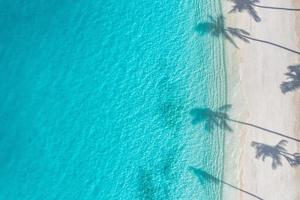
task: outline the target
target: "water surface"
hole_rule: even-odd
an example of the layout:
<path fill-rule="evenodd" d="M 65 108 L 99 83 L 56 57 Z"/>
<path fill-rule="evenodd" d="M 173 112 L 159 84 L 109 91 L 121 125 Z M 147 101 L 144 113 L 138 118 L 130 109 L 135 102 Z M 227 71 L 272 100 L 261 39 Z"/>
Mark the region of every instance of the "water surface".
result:
<path fill-rule="evenodd" d="M 215 174 L 222 174 L 222 151 L 223 145 L 222 134 L 206 134 L 201 126 L 192 126 L 189 110 L 196 106 L 221 106 L 225 100 L 225 89 L 224 70 L 221 40 L 207 36 L 200 38 L 193 28 L 200 20 L 206 20 L 209 14 L 217 15 L 219 11 L 219 2 L 212 0 L 182 1 L 150 0 L 112 1 L 33 0 L 29 2 L 21 0 L 1 0 L 0 5 L 1 14 L 0 49 L 0 134 L 0 199 L 12 200 L 16 199 L 31 200 L 83 199 L 87 200 L 104 199 L 196 199 L 215 200 L 221 198 L 220 185 L 199 185 L 196 178 L 187 170 L 188 166 L 203 167 Z"/>

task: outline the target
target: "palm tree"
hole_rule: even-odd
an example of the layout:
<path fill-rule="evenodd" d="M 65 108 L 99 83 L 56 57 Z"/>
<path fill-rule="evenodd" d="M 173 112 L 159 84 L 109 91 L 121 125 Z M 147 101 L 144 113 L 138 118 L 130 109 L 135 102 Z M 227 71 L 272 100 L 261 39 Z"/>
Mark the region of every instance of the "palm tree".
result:
<path fill-rule="evenodd" d="M 275 7 L 263 6 L 257 4 L 260 3 L 260 0 L 231 0 L 234 4 L 233 8 L 228 13 L 239 12 L 247 11 L 251 17 L 253 17 L 256 22 L 260 22 L 261 20 L 261 19 L 258 15 L 254 7 L 264 8 L 269 9 L 283 10 L 290 11 L 300 11 L 300 9 L 286 8 L 279 7 Z"/>
<path fill-rule="evenodd" d="M 294 160 L 294 161 L 297 166 L 300 165 L 300 153 L 295 153 L 293 154 Z"/>
<path fill-rule="evenodd" d="M 209 16 L 210 21 L 205 22 L 201 23 L 198 23 L 195 30 L 201 34 L 210 34 L 215 37 L 220 37 L 220 36 L 224 37 L 237 48 L 238 48 L 232 37 L 238 37 L 238 38 L 247 42 L 244 38 L 243 38 L 239 36 L 243 34 L 248 35 L 250 34 L 242 29 L 235 29 L 234 33 L 232 30 L 234 28 L 227 28 L 225 25 L 225 19 L 223 15 L 219 15 L 215 20 L 212 16 Z"/>
<path fill-rule="evenodd" d="M 214 110 L 207 108 L 195 108 L 190 111 L 190 113 L 192 116 L 193 117 L 192 124 L 204 123 L 204 126 L 207 131 L 211 131 L 213 130 L 217 127 L 230 131 L 232 131 L 231 127 L 228 125 L 227 121 L 229 118 L 229 117 L 227 113 L 231 107 L 231 105 L 224 105 Z"/>
<path fill-rule="evenodd" d="M 297 159 L 297 153 L 295 154 L 289 154 L 285 148 L 288 142 L 285 140 L 281 140 L 278 144 L 274 145 L 269 145 L 261 143 L 256 142 L 252 142 L 251 145 L 253 147 L 256 149 L 256 158 L 258 159 L 262 158 L 263 162 L 264 161 L 266 157 L 270 157 L 272 160 L 272 168 L 275 169 L 279 166 L 282 166 L 282 162 L 281 159 L 284 158 L 287 160 L 291 167 L 295 167 L 299 165 L 299 156 Z"/>
<path fill-rule="evenodd" d="M 192 124 L 194 125 L 200 123 L 204 123 L 205 130 L 209 131 L 213 131 L 216 127 L 219 127 L 223 129 L 228 131 L 232 131 L 232 129 L 229 125 L 228 122 L 233 122 L 244 125 L 253 127 L 267 132 L 273 134 L 278 135 L 285 138 L 293 140 L 297 142 L 300 142 L 300 140 L 296 138 L 291 137 L 275 131 L 253 124 L 237 120 L 230 118 L 227 112 L 232 108 L 232 104 L 227 104 L 220 107 L 215 110 L 208 108 L 195 108 L 190 111 L 190 115 L 192 116 Z"/>
<path fill-rule="evenodd" d="M 236 11 L 240 12 L 247 11 L 252 18 L 253 16 L 253 18 L 256 22 L 260 22 L 261 20 L 261 19 L 258 15 L 256 11 L 253 7 L 256 4 L 254 3 L 259 3 L 259 0 L 231 0 L 234 4 L 233 8 L 229 12 L 229 13 L 238 12 Z"/>
<path fill-rule="evenodd" d="M 209 33 L 213 36 L 217 37 L 221 36 L 224 37 L 237 48 L 239 48 L 238 47 L 235 42 L 234 43 L 233 37 L 235 37 L 245 42 L 250 43 L 250 40 L 267 44 L 298 54 L 300 54 L 300 52 L 283 46 L 275 43 L 259 39 L 254 38 L 250 36 L 250 33 L 242 29 L 237 28 L 227 27 L 225 25 L 225 18 L 221 15 L 215 19 L 211 16 L 209 17 L 210 21 L 201 23 L 198 23 L 195 30 L 201 34 L 205 34 Z"/>
<path fill-rule="evenodd" d="M 262 200 L 264 199 L 254 194 L 242 189 L 235 186 L 214 176 L 203 170 L 201 168 L 189 167 L 189 169 L 199 180 L 202 185 L 205 182 L 209 181 L 216 184 L 219 183 L 226 185 L 232 188 L 236 189 L 253 197 L 260 200 Z"/>
<path fill-rule="evenodd" d="M 280 88 L 283 94 L 287 93 L 288 92 L 293 91 L 299 88 L 300 86 L 300 65 L 291 65 L 293 66 L 288 66 L 288 72 L 284 74 L 287 76 L 288 76 L 287 81 L 283 82 L 280 86 Z"/>

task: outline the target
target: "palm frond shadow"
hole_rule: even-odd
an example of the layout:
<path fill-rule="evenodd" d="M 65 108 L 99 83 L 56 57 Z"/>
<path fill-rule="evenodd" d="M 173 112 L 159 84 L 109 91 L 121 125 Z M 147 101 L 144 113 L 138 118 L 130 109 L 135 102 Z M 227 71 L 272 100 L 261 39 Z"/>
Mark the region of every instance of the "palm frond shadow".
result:
<path fill-rule="evenodd" d="M 259 5 L 260 1 L 261 0 L 229 0 L 232 1 L 234 5 L 233 4 L 231 11 L 230 9 L 229 13 L 233 13 L 246 11 L 256 22 L 260 22 L 261 20 L 262 19 L 258 16 L 257 12 L 254 7 L 277 10 L 294 11 L 300 11 L 300 9 L 288 8 L 281 7 L 263 6 Z"/>
<path fill-rule="evenodd" d="M 229 117 L 227 113 L 231 107 L 231 105 L 224 105 L 215 110 L 214 110 L 207 108 L 195 108 L 190 111 L 190 115 L 193 117 L 192 122 L 193 126 L 199 123 L 204 123 L 204 129 L 210 132 L 214 130 L 214 129 L 218 127 L 225 130 L 230 131 L 233 129 L 229 126 L 228 121 Z"/>
<path fill-rule="evenodd" d="M 155 198 L 157 190 L 154 184 L 154 182 L 152 178 L 152 174 L 151 171 L 142 169 L 140 169 L 138 173 L 138 185 L 139 195 L 139 199 L 149 200 L 153 200 L 157 199 Z"/>
<path fill-rule="evenodd" d="M 211 16 L 209 16 L 209 21 L 198 23 L 195 28 L 195 29 L 200 35 L 209 34 L 215 37 L 223 37 L 227 40 L 237 48 L 238 48 L 238 46 L 234 40 L 233 38 L 237 38 L 247 43 L 250 43 L 250 41 L 260 42 L 262 43 L 271 45 L 285 50 L 300 55 L 300 51 L 297 51 L 275 43 L 264 40 L 259 39 L 252 37 L 251 37 L 250 33 L 244 30 L 239 28 L 227 27 L 225 25 L 225 18 L 221 15 L 216 18 L 214 18 Z"/>
<path fill-rule="evenodd" d="M 253 193 L 247 191 L 243 189 L 237 187 L 223 180 L 216 177 L 201 169 L 202 168 L 189 167 L 189 169 L 198 179 L 201 185 L 202 185 L 207 182 L 211 182 L 215 184 L 223 184 L 228 186 L 232 188 L 240 191 L 241 192 L 246 193 L 246 194 L 251 196 L 257 199 L 262 200 L 264 199 L 260 197 Z"/>
<path fill-rule="evenodd" d="M 287 80 L 281 83 L 280 88 L 283 94 L 287 93 L 288 92 L 294 91 L 300 88 L 300 65 L 292 65 L 287 67 L 288 71 L 288 72 L 284 74 L 287 76 Z"/>
<path fill-rule="evenodd" d="M 233 13 L 247 11 L 250 16 L 257 22 L 260 22 L 261 20 L 261 19 L 258 15 L 256 9 L 255 11 L 254 5 L 255 3 L 259 3 L 259 0 L 231 0 L 234 4 L 232 8 L 229 12 L 229 13 Z"/>
<path fill-rule="evenodd" d="M 137 174 L 137 184 L 138 198 L 144 200 L 169 199 L 173 199 L 172 194 L 174 188 L 174 183 L 178 177 L 177 172 L 174 168 L 177 161 L 177 157 L 178 149 L 173 149 L 166 153 L 159 162 L 159 165 L 153 166 L 151 169 L 143 167 L 140 167 Z M 151 164 L 154 165 L 154 163 Z"/>
<path fill-rule="evenodd" d="M 228 112 L 232 107 L 231 103 L 220 107 L 214 110 L 213 109 L 204 107 L 204 108 L 199 107 L 191 109 L 190 114 L 192 117 L 192 124 L 195 125 L 200 123 L 204 124 L 205 130 L 210 132 L 214 130 L 214 129 L 218 127 L 226 131 L 232 131 L 232 129 L 229 124 L 228 122 L 233 122 L 244 125 L 253 127 L 263 131 L 283 137 L 300 143 L 300 139 L 294 138 L 284 134 L 253 124 L 233 119 L 229 117 Z"/>
<path fill-rule="evenodd" d="M 300 158 L 299 153 L 296 153 L 292 154 L 288 152 L 287 151 L 285 147 L 286 146 L 288 142 L 285 140 L 281 140 L 278 144 L 274 145 L 269 145 L 262 143 L 252 141 L 251 146 L 255 148 L 256 152 L 256 158 L 259 159 L 261 158 L 264 162 L 267 157 L 272 158 L 272 169 L 277 169 L 278 166 L 282 166 L 282 158 L 283 158 L 289 163 L 291 167 L 296 167 L 300 165 Z"/>

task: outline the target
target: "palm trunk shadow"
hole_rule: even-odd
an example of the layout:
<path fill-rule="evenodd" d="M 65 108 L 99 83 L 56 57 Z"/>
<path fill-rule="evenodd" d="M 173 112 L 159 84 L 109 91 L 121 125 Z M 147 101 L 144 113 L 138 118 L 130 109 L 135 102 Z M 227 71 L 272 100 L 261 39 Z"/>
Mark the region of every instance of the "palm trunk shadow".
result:
<path fill-rule="evenodd" d="M 275 43 L 264 40 L 258 39 L 250 36 L 250 33 L 242 29 L 237 28 L 228 27 L 224 29 L 226 30 L 225 31 L 224 35 L 226 39 L 230 39 L 232 40 L 228 35 L 226 32 L 227 32 L 232 35 L 232 36 L 237 38 L 245 42 L 250 43 L 250 40 L 267 44 L 283 49 L 300 55 L 300 52 L 286 47 Z M 227 36 L 225 35 L 227 34 Z"/>
<path fill-rule="evenodd" d="M 220 182 L 228 186 L 238 190 L 247 194 L 257 199 L 263 200 L 264 199 L 256 195 L 245 190 L 241 189 L 226 182 L 222 180 L 220 180 Z"/>
<path fill-rule="evenodd" d="M 261 8 L 270 9 L 278 10 L 293 11 L 300 11 L 300 9 L 292 8 L 277 7 L 267 6 L 263 6 L 256 4 L 252 4 L 253 6 Z"/>
<path fill-rule="evenodd" d="M 199 168 L 189 167 L 189 170 L 198 178 L 200 182 L 207 181 L 211 181 L 215 183 L 221 183 L 239 191 L 249 195 L 255 198 L 260 200 L 264 200 L 264 199 L 258 196 L 253 193 L 247 191 L 237 187 L 225 181 L 214 176 Z"/>
<path fill-rule="evenodd" d="M 264 128 L 260 126 L 255 125 L 250 123 L 245 122 L 232 119 L 228 118 L 228 120 L 234 122 L 245 125 L 253 127 L 267 132 L 278 135 L 285 138 L 293 140 L 297 142 L 300 142 L 300 140 L 296 138 L 291 137 L 275 131 L 268 129 Z"/>
<path fill-rule="evenodd" d="M 231 43 L 237 48 L 239 48 L 233 39 L 233 37 L 235 37 L 245 42 L 250 43 L 250 40 L 267 44 L 283 49 L 296 54 L 300 55 L 300 51 L 294 50 L 278 44 L 264 40 L 258 39 L 251 37 L 250 33 L 242 29 L 229 27 L 226 27 L 225 24 L 223 15 L 219 15 L 216 20 L 214 18 L 210 16 L 210 21 L 202 23 L 198 23 L 195 30 L 201 34 L 206 34 L 208 33 L 215 37 L 222 36 Z"/>
<path fill-rule="evenodd" d="M 289 48 L 285 47 L 281 45 L 277 44 L 267 41 L 258 39 L 244 35 L 243 36 L 243 37 L 248 39 L 251 40 L 264 43 L 267 44 L 271 44 L 269 45 L 275 46 L 282 49 L 295 53 L 300 55 L 300 52 Z"/>

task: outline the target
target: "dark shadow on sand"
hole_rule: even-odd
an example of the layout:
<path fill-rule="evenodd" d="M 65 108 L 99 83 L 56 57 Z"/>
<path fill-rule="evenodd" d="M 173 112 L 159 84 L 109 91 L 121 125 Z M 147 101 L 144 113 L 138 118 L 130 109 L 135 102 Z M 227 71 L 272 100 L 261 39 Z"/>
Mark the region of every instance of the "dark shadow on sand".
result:
<path fill-rule="evenodd" d="M 300 65 L 292 65 L 292 66 L 287 66 L 288 72 L 284 74 L 287 76 L 287 81 L 282 82 L 280 86 L 280 88 L 283 94 L 285 94 L 285 93 L 297 90 L 299 87 L 300 89 Z"/>
<path fill-rule="evenodd" d="M 274 145 L 269 145 L 262 143 L 252 141 L 251 146 L 255 148 L 256 152 L 256 158 L 258 159 L 262 158 L 263 161 L 265 161 L 265 158 L 270 157 L 272 160 L 272 169 L 277 169 L 278 166 L 282 166 L 282 158 L 283 158 L 289 163 L 291 167 L 296 167 L 300 165 L 300 154 L 298 153 L 290 154 L 292 153 L 287 152 L 286 148 L 285 148 L 288 142 L 285 140 L 281 140 L 278 144 Z"/>
<path fill-rule="evenodd" d="M 276 10 L 291 11 L 300 11 L 300 9 L 291 8 L 277 7 L 269 6 L 265 6 L 259 5 L 260 1 L 261 0 L 231 0 L 231 2 L 233 2 L 234 6 L 233 4 L 231 11 L 230 9 L 229 13 L 233 13 L 246 11 L 256 22 L 260 22 L 261 20 L 262 19 L 258 16 L 257 12 L 254 7 L 258 7 L 260 8 Z"/>
<path fill-rule="evenodd" d="M 233 4 L 231 11 L 230 9 L 229 13 L 233 13 L 247 11 L 250 16 L 257 22 L 260 22 L 261 20 L 261 19 L 258 15 L 257 11 L 255 10 L 254 5 L 255 3 L 259 3 L 259 0 L 230 0 L 232 1 L 234 5 Z"/>

